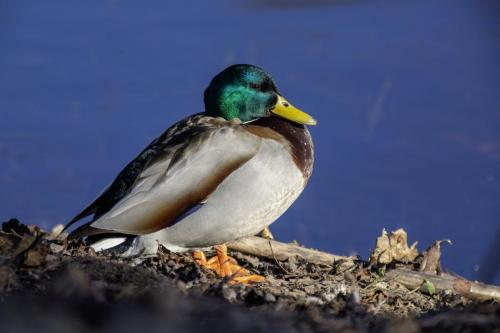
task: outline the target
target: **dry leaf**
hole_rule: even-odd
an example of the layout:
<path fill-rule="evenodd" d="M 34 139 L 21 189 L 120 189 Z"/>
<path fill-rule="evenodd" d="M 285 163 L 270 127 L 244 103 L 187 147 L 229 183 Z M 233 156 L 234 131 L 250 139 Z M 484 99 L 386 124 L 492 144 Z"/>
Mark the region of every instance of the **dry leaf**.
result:
<path fill-rule="evenodd" d="M 442 242 L 446 242 L 452 244 L 451 240 L 439 240 L 434 243 L 430 248 L 423 252 L 423 259 L 420 265 L 419 271 L 434 274 L 439 274 L 441 270 L 440 262 L 441 252 L 440 246 Z"/>
<path fill-rule="evenodd" d="M 387 264 L 396 261 L 400 261 L 404 262 L 413 261 L 418 255 L 418 251 L 416 247 L 419 242 L 414 242 L 411 247 L 408 247 L 407 239 L 408 239 L 406 231 L 401 228 L 399 230 L 393 231 L 389 237 L 385 229 L 383 229 L 381 236 L 377 238 L 376 245 L 370 256 L 370 262 L 373 264 L 377 263 L 382 264 Z"/>

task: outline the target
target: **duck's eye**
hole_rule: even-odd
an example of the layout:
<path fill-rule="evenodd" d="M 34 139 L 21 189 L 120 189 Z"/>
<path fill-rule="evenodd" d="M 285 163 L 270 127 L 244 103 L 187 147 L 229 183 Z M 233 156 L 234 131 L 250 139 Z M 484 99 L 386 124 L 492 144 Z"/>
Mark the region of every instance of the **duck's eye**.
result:
<path fill-rule="evenodd" d="M 250 87 L 255 90 L 262 91 L 263 88 L 262 85 L 255 83 L 250 83 Z"/>

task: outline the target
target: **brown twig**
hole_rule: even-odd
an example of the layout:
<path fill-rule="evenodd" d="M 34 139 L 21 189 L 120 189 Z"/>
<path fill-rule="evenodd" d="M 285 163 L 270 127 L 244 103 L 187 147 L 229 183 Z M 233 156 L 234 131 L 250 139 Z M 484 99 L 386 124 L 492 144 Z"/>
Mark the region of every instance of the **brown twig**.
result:
<path fill-rule="evenodd" d="M 278 266 L 285 274 L 289 275 L 293 275 L 293 273 L 287 270 L 281 265 L 280 261 L 278 261 L 274 253 L 271 242 L 270 241 L 272 239 L 267 238 L 269 241 L 268 243 L 271 251 L 272 256 L 274 260 Z"/>

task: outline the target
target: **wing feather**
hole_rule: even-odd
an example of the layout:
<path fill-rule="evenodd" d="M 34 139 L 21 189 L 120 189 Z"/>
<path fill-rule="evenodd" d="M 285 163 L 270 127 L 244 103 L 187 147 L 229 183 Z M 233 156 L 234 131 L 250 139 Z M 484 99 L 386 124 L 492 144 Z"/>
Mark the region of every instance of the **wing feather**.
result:
<path fill-rule="evenodd" d="M 139 235 L 153 232 L 165 228 L 174 222 L 179 216 L 192 207 L 204 202 L 207 198 L 227 176 L 247 162 L 257 153 L 262 140 L 239 126 L 220 119 L 211 118 L 210 126 L 197 124 L 191 125 L 191 130 L 181 129 L 185 140 L 180 140 L 178 136 L 160 149 L 148 160 L 121 197 L 107 211 L 96 218 L 94 222 L 89 223 L 88 228 L 94 235 L 98 231 Z M 85 229 L 80 229 L 79 236 L 85 236 Z"/>
<path fill-rule="evenodd" d="M 180 121 L 169 128 L 159 137 L 154 140 L 133 160 L 122 170 L 111 184 L 88 206 L 78 214 L 65 226 L 65 230 L 80 220 L 88 216 L 93 215 L 92 220 L 85 225 L 88 225 L 110 210 L 111 208 L 130 192 L 136 182 L 141 180 L 140 176 L 145 169 L 159 161 L 167 161 L 170 159 L 177 147 L 181 145 L 186 136 L 193 135 L 203 130 L 205 126 L 204 117 L 202 114 L 197 114 Z M 83 230 L 83 225 L 78 229 Z M 154 172 L 154 167 L 150 170 Z M 147 176 L 146 173 L 143 177 Z"/>

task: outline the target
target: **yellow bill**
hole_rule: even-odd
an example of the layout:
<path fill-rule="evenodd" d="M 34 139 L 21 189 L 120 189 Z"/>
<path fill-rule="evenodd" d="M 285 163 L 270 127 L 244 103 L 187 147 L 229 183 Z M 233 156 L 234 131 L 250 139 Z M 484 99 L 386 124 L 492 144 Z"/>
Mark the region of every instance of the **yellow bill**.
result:
<path fill-rule="evenodd" d="M 278 95 L 278 100 L 276 104 L 272 110 L 271 108 L 271 113 L 297 123 L 307 125 L 316 125 L 317 123 L 313 117 L 306 113 L 298 109 L 291 104 L 282 96 Z"/>

